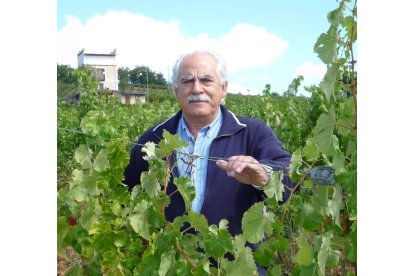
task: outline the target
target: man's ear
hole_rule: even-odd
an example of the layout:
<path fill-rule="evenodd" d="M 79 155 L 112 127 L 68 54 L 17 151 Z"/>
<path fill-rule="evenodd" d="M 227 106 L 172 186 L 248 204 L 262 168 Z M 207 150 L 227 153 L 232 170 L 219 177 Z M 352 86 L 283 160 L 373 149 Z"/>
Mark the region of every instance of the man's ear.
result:
<path fill-rule="evenodd" d="M 227 93 L 227 89 L 228 83 L 226 80 L 221 86 L 222 90 L 222 98 L 223 98 L 225 97 Z"/>

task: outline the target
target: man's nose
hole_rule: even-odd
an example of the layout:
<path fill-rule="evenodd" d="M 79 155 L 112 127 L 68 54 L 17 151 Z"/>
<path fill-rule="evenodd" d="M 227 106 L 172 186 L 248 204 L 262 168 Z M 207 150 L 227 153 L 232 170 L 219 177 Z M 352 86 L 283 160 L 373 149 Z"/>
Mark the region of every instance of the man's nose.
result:
<path fill-rule="evenodd" d="M 198 79 L 194 80 L 194 83 L 192 88 L 192 92 L 195 93 L 199 93 L 203 92 L 202 85 L 200 81 L 201 80 L 196 80 Z"/>

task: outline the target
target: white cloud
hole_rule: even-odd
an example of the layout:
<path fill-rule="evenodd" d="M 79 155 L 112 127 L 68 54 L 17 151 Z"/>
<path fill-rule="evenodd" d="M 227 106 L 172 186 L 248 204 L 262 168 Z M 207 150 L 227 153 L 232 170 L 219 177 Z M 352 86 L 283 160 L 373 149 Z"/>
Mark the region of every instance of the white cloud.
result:
<path fill-rule="evenodd" d="M 230 32 L 221 36 L 219 42 L 219 47 L 218 47 L 229 62 L 229 72 L 235 72 L 243 69 L 255 67 L 265 67 L 273 63 L 275 59 L 282 58 L 284 51 L 288 48 L 288 43 L 274 34 L 270 33 L 264 28 L 243 23 L 239 23 L 229 31 Z"/>
<path fill-rule="evenodd" d="M 327 70 L 326 65 L 321 63 L 317 64 L 310 62 L 306 62 L 301 65 L 295 70 L 295 76 L 301 75 L 303 76 L 305 81 L 308 82 L 313 82 L 317 80 L 321 80 L 325 74 Z"/>
<path fill-rule="evenodd" d="M 166 78 L 170 77 L 171 69 L 175 61 L 182 53 L 195 48 L 214 48 L 223 55 L 227 61 L 230 73 L 249 68 L 265 67 L 271 64 L 277 59 L 283 58 L 284 51 L 288 48 L 288 43 L 276 35 L 269 32 L 264 28 L 242 23 L 237 24 L 227 33 L 222 34 L 219 38 L 212 38 L 206 33 L 201 33 L 195 36 L 189 36 L 181 27 L 179 21 L 158 21 L 146 16 L 125 11 L 109 11 L 104 14 L 98 14 L 83 24 L 75 17 L 66 16 L 67 24 L 57 33 L 58 45 L 58 64 L 68 64 L 75 68 L 77 67 L 77 53 L 83 48 L 87 51 L 109 52 L 117 48 L 117 62 L 118 66 L 133 68 L 138 65 L 145 65 L 156 71 L 162 72 Z"/>

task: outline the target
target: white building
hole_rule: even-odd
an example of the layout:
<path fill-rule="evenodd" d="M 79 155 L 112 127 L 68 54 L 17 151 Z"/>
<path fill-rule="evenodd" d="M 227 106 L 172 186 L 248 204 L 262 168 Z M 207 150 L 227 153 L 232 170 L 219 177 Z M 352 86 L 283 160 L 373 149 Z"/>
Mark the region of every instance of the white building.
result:
<path fill-rule="evenodd" d="M 96 78 L 99 83 L 99 90 L 118 90 L 118 78 L 116 60 L 116 49 L 109 53 L 99 53 L 87 52 L 83 49 L 79 51 L 77 56 L 78 62 L 78 67 L 85 65 L 89 65 L 97 69 L 97 74 Z"/>

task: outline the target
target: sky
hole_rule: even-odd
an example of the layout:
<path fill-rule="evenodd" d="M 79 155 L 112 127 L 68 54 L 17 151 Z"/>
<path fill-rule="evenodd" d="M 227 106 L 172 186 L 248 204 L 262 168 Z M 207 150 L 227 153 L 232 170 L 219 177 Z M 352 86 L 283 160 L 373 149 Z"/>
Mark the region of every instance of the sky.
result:
<path fill-rule="evenodd" d="M 271 84 L 271 92 L 284 93 L 293 79 L 299 75 L 304 75 L 304 81 L 299 93 L 305 95 L 310 95 L 302 88 L 306 85 L 319 84 L 326 71 L 326 67 L 313 51 L 313 47 L 320 34 L 327 31 L 329 24 L 326 18 L 328 12 L 337 8 L 339 4 L 334 0 L 319 0 L 315 1 L 295 0 L 286 1 L 278 0 L 244 1 L 201 0 L 197 1 L 184 0 L 178 1 L 154 0 L 123 1 L 73 0 L 57 0 L 57 63 L 77 68 L 77 54 L 82 48 L 87 52 L 108 53 L 115 49 L 117 50 L 116 60 L 118 67 L 133 67 L 143 65 L 163 74 L 166 79 L 170 79 L 173 64 L 180 55 L 190 50 L 199 49 L 211 49 L 221 53 L 227 62 L 229 74 L 229 84 L 228 89 L 229 93 L 258 94 L 264 90 L 266 84 Z"/>

